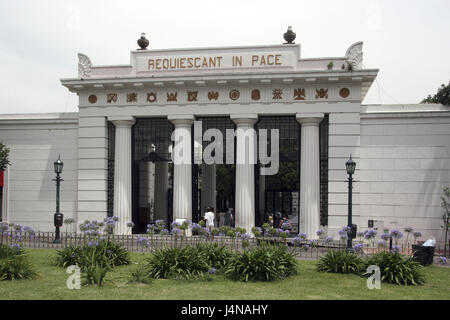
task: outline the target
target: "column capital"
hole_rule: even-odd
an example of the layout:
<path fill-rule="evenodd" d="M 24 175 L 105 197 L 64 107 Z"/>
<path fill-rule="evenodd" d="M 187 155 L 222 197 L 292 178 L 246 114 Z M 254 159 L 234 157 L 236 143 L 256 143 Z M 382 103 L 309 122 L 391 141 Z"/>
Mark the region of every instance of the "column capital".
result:
<path fill-rule="evenodd" d="M 300 124 L 305 125 L 317 125 L 323 120 L 324 116 L 324 114 L 322 113 L 297 113 L 296 115 L 296 119 Z"/>
<path fill-rule="evenodd" d="M 115 126 L 126 127 L 131 127 L 135 122 L 135 117 L 131 116 L 109 116 L 107 121 L 111 121 Z"/>
<path fill-rule="evenodd" d="M 251 126 L 255 124 L 258 120 L 258 115 L 256 114 L 230 114 L 230 118 L 236 125 Z"/>
<path fill-rule="evenodd" d="M 168 115 L 168 120 L 172 122 L 176 127 L 181 126 L 190 126 L 193 124 L 194 120 L 194 116 L 192 115 Z"/>

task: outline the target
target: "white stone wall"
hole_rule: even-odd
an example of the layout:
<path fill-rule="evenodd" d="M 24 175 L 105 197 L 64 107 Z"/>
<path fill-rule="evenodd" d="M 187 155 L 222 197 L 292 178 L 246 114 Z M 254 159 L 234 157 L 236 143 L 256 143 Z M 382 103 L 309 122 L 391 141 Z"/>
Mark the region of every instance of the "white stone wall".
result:
<path fill-rule="evenodd" d="M 78 113 L 60 113 L 53 114 L 0 115 L 0 140 L 10 148 L 10 159 L 11 165 L 8 169 L 5 183 L 6 187 L 4 201 L 3 221 L 32 226 L 35 230 L 48 231 L 54 231 L 53 220 L 56 204 L 56 188 L 54 180 L 55 176 L 53 163 L 60 155 L 64 165 L 62 176 L 60 209 L 65 218 L 76 217 L 77 205 L 77 184 L 78 156 L 77 152 L 78 134 Z"/>
<path fill-rule="evenodd" d="M 78 160 L 78 213 L 77 226 L 85 220 L 95 220 L 102 221 L 107 215 L 107 178 L 108 132 L 108 124 L 105 116 L 94 116 L 86 115 L 85 110 L 80 109 L 79 113 Z"/>
<path fill-rule="evenodd" d="M 360 158 L 360 104 L 355 105 L 348 109 L 349 112 L 334 113 L 330 113 L 329 118 L 329 173 L 328 177 L 329 181 L 328 186 L 328 230 L 327 235 L 338 239 L 338 231 L 348 223 L 348 183 L 346 169 L 345 165 L 351 155 L 354 160 L 357 164 L 354 177 L 355 179 L 359 178 L 361 167 L 359 166 Z M 360 225 L 359 217 L 360 213 L 359 196 L 360 187 L 358 183 L 353 183 L 353 190 L 352 223 Z"/>
<path fill-rule="evenodd" d="M 443 186 L 450 186 L 450 108 L 437 105 L 391 106 L 364 106 L 361 115 L 361 137 L 360 160 L 357 165 L 360 169 L 360 175 L 355 177 L 360 189 L 360 227 L 367 227 L 369 218 L 380 221 L 384 228 L 397 228 L 403 231 L 403 227 L 410 226 L 423 233 L 425 241 L 431 234 L 438 240 L 443 240 L 443 234 L 440 228 L 443 211 L 440 205 Z"/>

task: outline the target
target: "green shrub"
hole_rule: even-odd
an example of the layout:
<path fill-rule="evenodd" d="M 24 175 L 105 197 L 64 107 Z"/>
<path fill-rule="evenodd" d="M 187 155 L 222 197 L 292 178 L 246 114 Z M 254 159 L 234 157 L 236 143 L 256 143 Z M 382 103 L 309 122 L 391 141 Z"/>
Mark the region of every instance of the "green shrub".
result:
<path fill-rule="evenodd" d="M 0 246 L 0 259 L 18 255 L 22 255 L 24 254 L 24 250 L 19 246 L 17 247 L 14 246 L 12 247 L 8 245 L 4 244 L 3 244 L 1 245 Z"/>
<path fill-rule="evenodd" d="M 358 256 L 353 253 L 343 250 L 337 251 L 329 251 L 325 256 L 321 257 L 317 265 L 317 269 L 319 272 L 342 273 L 358 273 L 361 268 L 362 260 Z"/>
<path fill-rule="evenodd" d="M 93 241 L 80 247 L 74 246 L 67 247 L 57 251 L 56 265 L 62 267 L 67 267 L 71 265 L 77 265 L 83 269 L 88 264 L 92 264 L 95 262 L 100 265 L 113 267 L 121 265 L 126 265 L 131 264 L 128 251 L 121 245 L 112 241 L 102 240 L 97 243 Z"/>
<path fill-rule="evenodd" d="M 81 247 L 71 246 L 69 246 L 57 251 L 56 264 L 57 266 L 65 268 L 71 265 L 79 265 L 79 260 L 81 253 Z"/>
<path fill-rule="evenodd" d="M 88 264 L 84 266 L 84 276 L 86 284 L 96 284 L 101 287 L 104 283 L 106 274 L 109 269 L 109 267 L 101 264 L 102 263 L 95 263 L 91 264 Z"/>
<path fill-rule="evenodd" d="M 29 260 L 27 256 L 23 254 L 19 255 L 16 254 L 11 256 L 0 259 L 0 280 L 6 280 L 27 279 L 31 279 L 37 276 L 37 274 L 32 264 Z"/>
<path fill-rule="evenodd" d="M 152 279 L 149 274 L 148 270 L 145 266 L 141 265 L 140 265 L 131 271 L 131 281 L 129 282 L 137 283 L 141 283 L 148 284 L 152 282 Z"/>
<path fill-rule="evenodd" d="M 297 268 L 297 264 L 293 255 L 287 251 L 286 247 L 276 246 L 267 246 L 258 247 L 251 250 L 245 250 L 244 252 L 235 254 L 233 258 L 230 261 L 225 272 L 231 279 L 243 281 L 250 281 L 254 280 L 259 281 L 271 281 L 284 279 L 292 275 L 296 274 Z"/>
<path fill-rule="evenodd" d="M 216 243 L 203 243 L 197 245 L 196 248 L 200 251 L 202 255 L 204 254 L 207 260 L 209 267 L 212 267 L 216 269 L 220 269 L 224 267 L 233 256 L 233 253 L 226 246 Z"/>
<path fill-rule="evenodd" d="M 423 271 L 423 267 L 412 258 L 398 253 L 393 253 L 385 251 L 382 251 L 367 258 L 364 264 L 364 270 L 366 270 L 368 266 L 375 265 L 380 268 L 381 276 L 381 280 L 390 283 L 400 285 L 408 285 L 410 284 L 417 285 L 425 283 L 425 277 Z M 367 276 L 369 274 L 365 273 L 363 275 Z"/>
<path fill-rule="evenodd" d="M 129 265 L 131 262 L 128 250 L 118 243 L 111 241 L 100 241 L 99 245 L 105 252 L 105 254 L 108 259 L 111 266 Z"/>
<path fill-rule="evenodd" d="M 206 253 L 197 247 L 187 246 L 183 248 L 172 248 L 158 249 L 153 252 L 147 260 L 147 269 L 151 278 L 187 278 L 187 279 L 199 276 L 203 273 L 209 271 L 209 261 Z"/>

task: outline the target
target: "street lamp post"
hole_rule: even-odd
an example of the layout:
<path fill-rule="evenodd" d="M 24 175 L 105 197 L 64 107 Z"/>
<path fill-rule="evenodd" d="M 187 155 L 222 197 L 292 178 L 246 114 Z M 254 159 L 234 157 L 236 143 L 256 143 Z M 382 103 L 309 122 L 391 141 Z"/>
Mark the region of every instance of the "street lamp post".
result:
<path fill-rule="evenodd" d="M 353 180 L 352 175 L 353 175 L 355 171 L 356 164 L 352 159 L 350 154 L 350 158 L 346 163 L 346 169 L 348 176 L 349 174 L 348 180 L 349 184 L 348 185 L 348 232 L 347 251 L 353 252 L 352 239 L 353 235 L 352 220 L 352 184 Z"/>
<path fill-rule="evenodd" d="M 54 225 L 56 229 L 55 232 L 55 241 L 54 239 L 53 243 L 61 244 L 60 233 L 60 227 L 62 227 L 63 223 L 63 215 L 60 211 L 60 182 L 64 180 L 59 176 L 62 172 L 63 167 L 63 163 L 58 156 L 58 160 L 54 162 L 54 170 L 56 174 L 56 178 L 52 180 L 57 182 L 56 183 L 56 212 L 54 215 Z"/>

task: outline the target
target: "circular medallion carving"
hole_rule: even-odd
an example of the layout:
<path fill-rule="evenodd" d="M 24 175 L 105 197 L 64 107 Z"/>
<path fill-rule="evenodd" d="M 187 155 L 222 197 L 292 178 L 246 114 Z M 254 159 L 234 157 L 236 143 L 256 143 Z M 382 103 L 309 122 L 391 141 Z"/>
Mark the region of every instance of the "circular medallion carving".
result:
<path fill-rule="evenodd" d="M 240 92 L 238 90 L 234 89 L 230 91 L 229 96 L 231 100 L 235 100 L 239 99 L 240 95 Z"/>
<path fill-rule="evenodd" d="M 96 103 L 97 101 L 97 96 L 95 95 L 91 95 L 88 97 L 88 101 L 92 104 Z"/>
<path fill-rule="evenodd" d="M 347 98 L 349 96 L 350 92 L 348 88 L 342 88 L 341 90 L 340 88 L 339 95 L 343 98 Z"/>
<path fill-rule="evenodd" d="M 252 90 L 251 95 L 251 99 L 254 100 L 260 100 L 261 94 L 260 95 L 260 91 L 261 90 L 256 89 Z"/>

